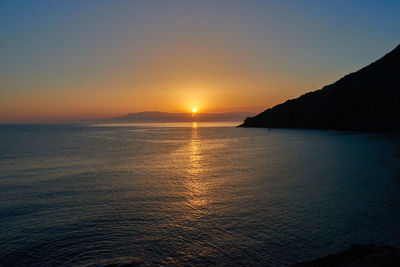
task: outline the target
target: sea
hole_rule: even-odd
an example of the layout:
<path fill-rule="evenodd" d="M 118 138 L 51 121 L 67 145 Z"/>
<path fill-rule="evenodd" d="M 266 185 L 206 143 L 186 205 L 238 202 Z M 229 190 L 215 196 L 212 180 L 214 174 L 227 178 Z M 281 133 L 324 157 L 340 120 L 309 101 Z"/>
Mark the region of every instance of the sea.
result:
<path fill-rule="evenodd" d="M 369 133 L 323 130 L 239 128 L 232 124 L 213 124 L 190 123 L 186 124 L 84 124 L 0 125 L 0 266 L 103 266 L 128 263 L 134 266 L 159 266 L 163 265 L 188 266 L 286 266 L 302 261 L 319 257 L 345 249 L 352 243 L 400 246 L 400 133 Z"/>

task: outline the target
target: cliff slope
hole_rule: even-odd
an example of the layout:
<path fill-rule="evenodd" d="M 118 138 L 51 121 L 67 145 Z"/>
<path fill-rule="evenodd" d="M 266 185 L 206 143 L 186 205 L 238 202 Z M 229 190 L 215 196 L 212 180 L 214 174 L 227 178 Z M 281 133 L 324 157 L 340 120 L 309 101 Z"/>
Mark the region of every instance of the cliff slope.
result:
<path fill-rule="evenodd" d="M 351 130 L 400 130 L 400 45 L 380 59 L 354 73 L 349 74 L 334 83 L 316 91 L 305 94 L 295 99 L 290 100 L 266 110 L 258 115 L 246 118 L 241 127 L 302 128 L 336 129 Z"/>

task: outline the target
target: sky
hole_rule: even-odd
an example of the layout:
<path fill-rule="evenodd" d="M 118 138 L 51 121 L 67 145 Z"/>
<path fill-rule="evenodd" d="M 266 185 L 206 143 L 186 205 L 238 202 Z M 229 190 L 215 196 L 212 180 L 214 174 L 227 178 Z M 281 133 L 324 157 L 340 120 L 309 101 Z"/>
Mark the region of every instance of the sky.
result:
<path fill-rule="evenodd" d="M 260 111 L 310 91 L 318 89 L 376 60 L 400 44 L 400 1 L 395 0 L 291 1 L 150 1 L 0 1 L 0 123 L 47 122 L 111 117 L 133 112 L 147 111 L 188 112 L 195 106 L 199 112 Z"/>

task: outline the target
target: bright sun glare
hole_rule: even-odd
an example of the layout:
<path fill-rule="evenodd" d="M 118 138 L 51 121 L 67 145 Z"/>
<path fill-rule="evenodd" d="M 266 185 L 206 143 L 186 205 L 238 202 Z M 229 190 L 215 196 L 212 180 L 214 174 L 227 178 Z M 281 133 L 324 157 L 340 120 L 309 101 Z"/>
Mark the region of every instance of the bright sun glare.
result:
<path fill-rule="evenodd" d="M 197 112 L 197 108 L 192 108 L 192 112 L 195 113 Z"/>

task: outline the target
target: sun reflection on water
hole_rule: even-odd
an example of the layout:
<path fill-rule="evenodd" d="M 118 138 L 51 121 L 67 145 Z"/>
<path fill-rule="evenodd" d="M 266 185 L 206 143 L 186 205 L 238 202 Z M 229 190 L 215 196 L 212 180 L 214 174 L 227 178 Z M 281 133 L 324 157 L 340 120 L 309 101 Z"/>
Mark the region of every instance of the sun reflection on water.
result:
<path fill-rule="evenodd" d="M 204 176 L 204 168 L 203 164 L 204 160 L 203 156 L 201 152 L 201 143 L 196 122 L 193 122 L 191 134 L 191 139 L 189 145 L 188 151 L 188 155 L 186 185 L 188 189 L 188 203 L 192 208 L 197 209 L 201 209 L 206 207 L 209 201 L 207 194 L 208 189 L 207 182 Z"/>

